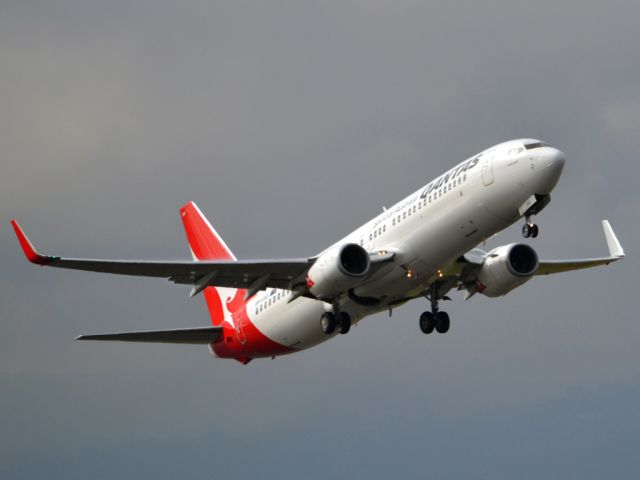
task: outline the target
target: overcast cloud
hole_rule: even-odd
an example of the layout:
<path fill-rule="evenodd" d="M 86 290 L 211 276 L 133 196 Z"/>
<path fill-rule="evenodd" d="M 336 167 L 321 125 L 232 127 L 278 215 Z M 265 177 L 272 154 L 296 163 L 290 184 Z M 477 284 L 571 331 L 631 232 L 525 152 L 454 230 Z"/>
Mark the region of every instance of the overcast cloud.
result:
<path fill-rule="evenodd" d="M 5 478 L 184 478 L 220 477 L 389 478 L 423 478 L 427 472 L 438 478 L 634 478 L 640 474 L 636 447 L 640 438 L 640 327 L 635 306 L 639 225 L 640 77 L 640 6 L 637 2 L 467 1 L 456 2 L 382 1 L 30 1 L 0 1 L 0 386 L 0 477 Z M 123 278 L 37 268 L 25 262 L 8 223 L 15 216 L 44 253 L 109 258 L 189 258 L 177 208 L 194 199 L 240 258 L 310 256 L 460 161 L 499 141 L 526 136 L 544 139 L 566 152 L 567 164 L 550 206 L 537 219 L 542 235 L 531 242 L 543 258 L 597 256 L 607 252 L 599 220 L 609 218 L 629 257 L 608 268 L 536 279 L 500 300 L 455 298 L 447 307 L 453 322 L 449 335 L 426 337 L 419 332 L 416 319 L 427 303 L 418 301 L 395 311 L 392 319 L 380 314 L 364 321 L 348 335 L 293 356 L 243 365 L 209 357 L 207 348 L 149 345 L 79 344 L 71 339 L 81 333 L 207 325 L 208 320 L 202 298 L 188 299 L 188 289 L 158 280 Z M 520 240 L 518 224 L 491 240 L 488 247 Z"/>

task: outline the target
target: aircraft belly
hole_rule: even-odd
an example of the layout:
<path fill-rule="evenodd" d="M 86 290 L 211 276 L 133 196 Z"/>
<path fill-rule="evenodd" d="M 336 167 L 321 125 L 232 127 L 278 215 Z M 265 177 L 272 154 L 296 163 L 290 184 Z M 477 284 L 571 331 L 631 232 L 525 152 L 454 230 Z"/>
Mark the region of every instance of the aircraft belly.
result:
<path fill-rule="evenodd" d="M 393 247 L 398 251 L 396 268 L 390 270 L 384 275 L 355 289 L 356 295 L 383 299 L 387 297 L 394 299 L 418 295 L 428 286 L 429 280 L 436 274 L 437 270 L 443 268 L 507 225 L 505 220 L 495 215 L 484 205 L 492 198 L 483 191 L 483 195 L 468 196 L 457 202 L 452 202 L 444 208 L 434 209 L 426 208 L 424 215 L 425 220 L 412 229 L 412 234 L 404 236 L 405 239 Z M 409 269 L 412 273 L 411 279 L 406 276 Z M 442 231 L 452 233 L 443 237 Z"/>
<path fill-rule="evenodd" d="M 258 330 L 274 342 L 298 350 L 308 348 L 331 338 L 322 332 L 320 326 L 320 317 L 329 307 L 327 303 L 302 297 L 289 304 L 284 301 L 270 307 L 264 312 L 257 315 L 252 321 Z"/>

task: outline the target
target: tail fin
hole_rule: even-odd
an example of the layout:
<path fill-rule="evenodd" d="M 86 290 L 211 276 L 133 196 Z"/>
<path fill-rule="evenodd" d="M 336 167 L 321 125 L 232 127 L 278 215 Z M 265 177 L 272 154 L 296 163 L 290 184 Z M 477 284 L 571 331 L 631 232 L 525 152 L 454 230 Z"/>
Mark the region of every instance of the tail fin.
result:
<path fill-rule="evenodd" d="M 236 260 L 236 258 L 221 237 L 215 230 L 194 202 L 189 202 L 180 209 L 181 216 L 191 251 L 195 261 L 212 260 Z"/>
<path fill-rule="evenodd" d="M 219 234 L 215 230 L 194 202 L 189 202 L 180 209 L 180 213 L 192 255 L 195 261 L 214 260 L 236 260 L 236 258 Z M 220 326 L 224 320 L 229 308 L 223 308 L 223 301 L 228 306 L 237 295 L 237 289 L 213 287 L 206 287 L 204 293 L 213 326 Z"/>

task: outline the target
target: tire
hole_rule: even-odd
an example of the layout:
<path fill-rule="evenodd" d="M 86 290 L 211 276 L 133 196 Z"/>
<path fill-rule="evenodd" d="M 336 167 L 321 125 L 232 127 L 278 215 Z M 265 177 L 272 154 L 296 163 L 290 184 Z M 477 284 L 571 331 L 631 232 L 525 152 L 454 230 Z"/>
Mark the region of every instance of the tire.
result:
<path fill-rule="evenodd" d="M 331 334 L 335 331 L 336 325 L 336 317 L 333 313 L 329 312 L 325 312 L 321 317 L 320 324 L 322 331 L 327 335 Z"/>
<path fill-rule="evenodd" d="M 436 318 L 437 322 L 435 327 L 437 332 L 443 334 L 448 332 L 450 328 L 450 320 L 448 314 L 445 312 L 438 312 Z"/>
<path fill-rule="evenodd" d="M 343 334 L 348 333 L 351 327 L 351 319 L 348 314 L 344 312 L 340 312 L 337 316 L 338 333 Z"/>
<path fill-rule="evenodd" d="M 435 321 L 432 313 L 427 311 L 422 313 L 419 320 L 419 326 L 421 331 L 425 334 L 431 334 L 435 327 Z"/>
<path fill-rule="evenodd" d="M 530 235 L 532 238 L 536 238 L 538 235 L 539 231 L 538 226 L 534 224 L 533 226 L 532 224 Z"/>
<path fill-rule="evenodd" d="M 529 238 L 531 235 L 531 227 L 526 223 L 525 223 L 522 228 L 522 236 L 525 238 Z"/>

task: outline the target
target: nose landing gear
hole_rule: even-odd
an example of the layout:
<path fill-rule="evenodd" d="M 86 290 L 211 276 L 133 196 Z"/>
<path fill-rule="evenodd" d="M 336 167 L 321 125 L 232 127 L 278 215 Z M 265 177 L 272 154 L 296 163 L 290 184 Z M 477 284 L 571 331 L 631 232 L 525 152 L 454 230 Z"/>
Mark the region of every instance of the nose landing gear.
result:
<path fill-rule="evenodd" d="M 524 238 L 535 238 L 538 236 L 539 230 L 538 226 L 532 222 L 529 216 L 527 216 L 526 219 L 525 223 L 522 228 L 522 234 Z"/>
<path fill-rule="evenodd" d="M 538 226 L 531 221 L 531 217 L 538 214 L 541 211 L 549 204 L 551 199 L 550 195 L 540 195 L 536 194 L 534 203 L 527 208 L 523 215 L 525 218 L 525 223 L 522 228 L 522 234 L 524 238 L 537 238 L 539 231 Z"/>

